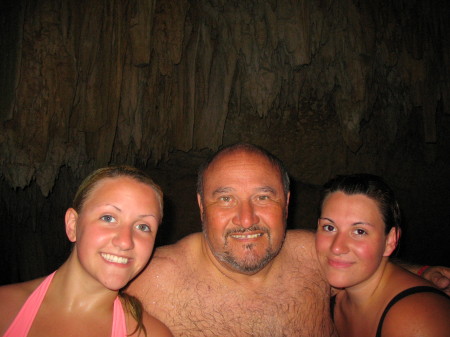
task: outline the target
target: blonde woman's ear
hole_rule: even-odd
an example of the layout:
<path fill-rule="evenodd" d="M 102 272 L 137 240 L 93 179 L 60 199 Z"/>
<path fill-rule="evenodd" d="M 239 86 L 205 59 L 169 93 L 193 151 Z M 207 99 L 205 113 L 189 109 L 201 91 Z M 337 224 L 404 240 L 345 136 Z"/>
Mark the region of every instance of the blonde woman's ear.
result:
<path fill-rule="evenodd" d="M 396 248 L 398 244 L 398 241 L 400 237 L 400 233 L 398 229 L 394 227 L 393 226 L 387 235 L 386 240 L 385 250 L 383 256 L 390 256 Z"/>
<path fill-rule="evenodd" d="M 66 234 L 68 238 L 71 242 L 76 242 L 76 231 L 77 227 L 78 213 L 73 208 L 69 208 L 66 212 L 65 217 L 65 224 Z"/>

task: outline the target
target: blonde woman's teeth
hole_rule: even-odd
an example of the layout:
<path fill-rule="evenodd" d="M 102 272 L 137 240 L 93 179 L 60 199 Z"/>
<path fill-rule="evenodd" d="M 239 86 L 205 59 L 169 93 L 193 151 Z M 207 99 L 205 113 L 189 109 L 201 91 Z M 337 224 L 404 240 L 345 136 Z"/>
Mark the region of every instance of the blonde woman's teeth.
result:
<path fill-rule="evenodd" d="M 128 258 L 121 257 L 110 254 L 102 253 L 101 256 L 106 260 L 110 262 L 122 264 L 127 264 L 128 262 Z"/>

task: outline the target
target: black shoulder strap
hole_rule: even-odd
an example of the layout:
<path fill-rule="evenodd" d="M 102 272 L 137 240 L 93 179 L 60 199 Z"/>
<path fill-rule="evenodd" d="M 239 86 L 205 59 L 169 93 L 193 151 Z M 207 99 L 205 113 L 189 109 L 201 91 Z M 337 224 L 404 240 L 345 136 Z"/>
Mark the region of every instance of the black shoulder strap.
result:
<path fill-rule="evenodd" d="M 335 295 L 330 298 L 330 312 L 332 320 L 334 321 L 334 310 L 336 303 L 336 295 Z"/>
<path fill-rule="evenodd" d="M 416 293 L 426 292 L 430 292 L 438 294 L 444 296 L 448 297 L 446 294 L 439 290 L 435 288 L 428 286 L 416 286 L 418 287 L 413 287 L 405 290 L 396 295 L 388 304 L 385 309 L 381 317 L 377 330 L 376 337 L 381 337 L 381 332 L 384 320 L 388 312 L 395 303 L 396 303 L 403 298 Z"/>

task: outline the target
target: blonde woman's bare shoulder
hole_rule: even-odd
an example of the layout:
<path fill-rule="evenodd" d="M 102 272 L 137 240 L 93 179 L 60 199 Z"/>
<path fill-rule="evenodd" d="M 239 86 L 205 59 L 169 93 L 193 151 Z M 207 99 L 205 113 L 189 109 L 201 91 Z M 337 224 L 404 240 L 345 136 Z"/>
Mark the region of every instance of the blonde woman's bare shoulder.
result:
<path fill-rule="evenodd" d="M 8 285 L 0 286 L 0 336 L 4 333 L 8 327 L 12 322 L 19 311 L 27 299 L 31 294 L 39 285 L 43 281 L 43 277 L 35 280 L 25 282 L 12 284 Z"/>
<path fill-rule="evenodd" d="M 389 311 L 384 321 L 382 333 L 383 337 L 446 337 L 450 336 L 450 301 L 447 297 L 437 294 L 428 292 L 412 294 L 404 298 L 395 304 Z"/>

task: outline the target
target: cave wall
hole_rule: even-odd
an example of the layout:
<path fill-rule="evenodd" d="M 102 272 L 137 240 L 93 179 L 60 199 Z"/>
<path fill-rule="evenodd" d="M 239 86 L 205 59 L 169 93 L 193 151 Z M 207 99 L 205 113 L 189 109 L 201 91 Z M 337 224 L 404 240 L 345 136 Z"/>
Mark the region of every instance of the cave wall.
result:
<path fill-rule="evenodd" d="M 384 176 L 400 197 L 408 225 L 400 252 L 400 257 L 417 262 L 449 265 L 450 201 L 450 42 L 450 5 L 445 1 L 302 1 L 130 0 L 57 1 L 53 0 L 7 0 L 0 5 L 0 175 L 1 196 L 0 253 L 3 257 L 0 284 L 29 279 L 52 271 L 64 260 L 70 248 L 63 230 L 63 215 L 81 178 L 94 168 L 116 163 L 128 163 L 149 171 L 162 186 L 166 195 L 165 219 L 157 244 L 170 243 L 191 232 L 201 230 L 195 202 L 195 173 L 200 162 L 219 146 L 240 141 L 249 141 L 266 147 L 286 163 L 294 182 L 289 226 L 293 228 L 314 228 L 319 186 L 337 173 L 370 172 Z"/>

